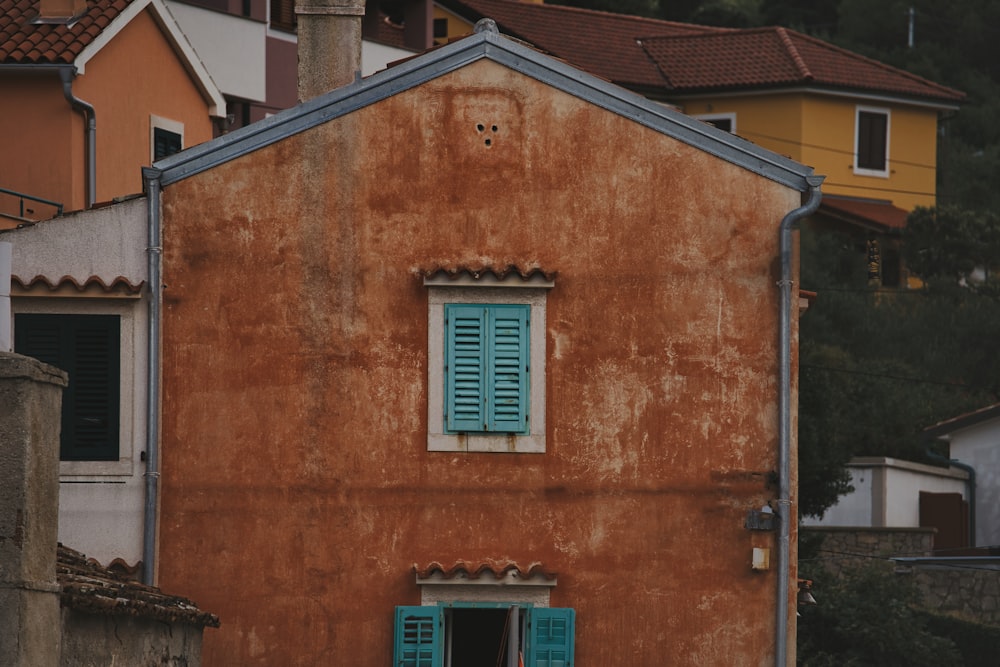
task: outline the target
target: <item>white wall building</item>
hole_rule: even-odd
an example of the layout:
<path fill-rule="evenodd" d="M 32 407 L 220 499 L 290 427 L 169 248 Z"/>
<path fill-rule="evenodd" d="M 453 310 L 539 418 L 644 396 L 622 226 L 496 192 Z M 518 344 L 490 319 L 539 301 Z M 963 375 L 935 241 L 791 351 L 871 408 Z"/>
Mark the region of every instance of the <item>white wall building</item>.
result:
<path fill-rule="evenodd" d="M 806 526 L 847 527 L 889 527 L 893 528 L 920 527 L 920 493 L 957 493 L 967 500 L 967 472 L 954 468 L 943 468 L 886 457 L 858 457 L 848 464 L 854 491 L 845 495 L 820 518 L 804 516 L 801 523 Z"/>
<path fill-rule="evenodd" d="M 147 406 L 148 319 L 147 315 L 145 198 L 138 198 L 112 206 L 88 210 L 0 233 L 0 240 L 11 244 L 11 300 L 14 348 L 70 371 L 70 387 L 65 391 L 61 447 L 58 539 L 106 565 L 118 557 L 132 567 L 142 558 Z"/>
<path fill-rule="evenodd" d="M 976 546 L 1000 546 L 1000 402 L 968 414 L 945 421 L 927 429 L 927 433 L 948 442 L 950 446 L 950 458 L 973 468 L 975 480 L 975 503 L 974 507 L 975 541 Z"/>

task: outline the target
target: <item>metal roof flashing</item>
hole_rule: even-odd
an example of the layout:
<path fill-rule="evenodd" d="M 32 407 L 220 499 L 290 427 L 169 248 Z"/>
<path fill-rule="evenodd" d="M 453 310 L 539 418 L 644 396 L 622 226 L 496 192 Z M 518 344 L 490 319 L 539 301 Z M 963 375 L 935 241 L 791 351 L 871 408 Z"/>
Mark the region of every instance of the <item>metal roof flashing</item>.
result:
<path fill-rule="evenodd" d="M 263 120 L 156 162 L 153 167 L 161 171 L 160 183 L 165 186 L 184 179 L 385 99 L 483 59 L 492 61 L 739 166 L 801 192 L 807 192 L 815 178 L 812 168 L 765 149 L 533 50 L 486 27 L 468 37 L 429 51 L 388 69 L 334 90 Z"/>

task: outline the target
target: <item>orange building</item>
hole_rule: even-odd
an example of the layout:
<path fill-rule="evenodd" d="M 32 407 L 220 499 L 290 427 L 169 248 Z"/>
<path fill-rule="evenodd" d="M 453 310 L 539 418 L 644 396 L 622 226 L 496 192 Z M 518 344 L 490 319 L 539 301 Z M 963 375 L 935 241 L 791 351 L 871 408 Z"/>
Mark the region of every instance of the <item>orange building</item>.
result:
<path fill-rule="evenodd" d="M 226 115 L 225 101 L 160 0 L 2 0 L 0 6 L 0 115 L 4 120 L 0 133 L 0 224 L 10 226 L 24 220 L 48 218 L 60 211 L 76 210 L 142 191 L 141 168 L 158 158 L 213 138 L 213 120 Z"/>
<path fill-rule="evenodd" d="M 152 284 L 154 331 L 162 331 L 162 403 L 158 577 L 219 614 L 223 625 L 205 638 L 204 663 L 213 666 L 352 664 L 359 667 L 463 664 L 544 665 L 730 665 L 793 664 L 795 601 L 794 320 L 791 224 L 818 204 L 819 180 L 810 169 L 484 30 L 163 161 L 146 172 L 151 229 L 162 229 L 162 283 Z"/>

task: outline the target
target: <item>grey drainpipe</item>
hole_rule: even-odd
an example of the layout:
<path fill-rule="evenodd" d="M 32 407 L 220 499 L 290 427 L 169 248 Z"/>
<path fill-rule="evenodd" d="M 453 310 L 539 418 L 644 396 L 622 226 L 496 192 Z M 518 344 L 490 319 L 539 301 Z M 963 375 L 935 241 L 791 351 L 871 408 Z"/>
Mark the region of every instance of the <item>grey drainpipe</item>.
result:
<path fill-rule="evenodd" d="M 76 68 L 71 66 L 59 68 L 59 75 L 62 82 L 63 94 L 65 98 L 73 108 L 79 111 L 84 115 L 86 126 L 86 185 L 85 208 L 92 207 L 96 199 L 96 112 L 92 105 L 79 98 L 75 97 L 72 91 L 72 83 L 76 73 Z"/>
<path fill-rule="evenodd" d="M 780 248 L 781 278 L 779 285 L 781 292 L 779 362 L 780 367 L 779 434 L 779 495 L 777 512 L 780 526 L 777 560 L 778 565 L 775 663 L 777 667 L 787 667 L 788 615 L 788 604 L 790 576 L 791 470 L 791 325 L 792 301 L 792 232 L 795 225 L 802 219 L 810 215 L 818 208 L 821 198 L 820 186 L 825 178 L 821 176 L 809 176 L 807 180 L 809 191 L 808 199 L 804 205 L 787 213 L 780 224 Z"/>
<path fill-rule="evenodd" d="M 154 585 L 155 572 L 159 468 L 158 438 L 159 432 L 160 340 L 160 314 L 162 295 L 160 270 L 162 253 L 160 219 L 160 171 L 146 166 L 143 170 L 143 178 L 146 185 L 148 234 L 147 263 L 149 304 L 148 325 L 146 443 L 145 500 L 143 526 L 143 583 Z"/>

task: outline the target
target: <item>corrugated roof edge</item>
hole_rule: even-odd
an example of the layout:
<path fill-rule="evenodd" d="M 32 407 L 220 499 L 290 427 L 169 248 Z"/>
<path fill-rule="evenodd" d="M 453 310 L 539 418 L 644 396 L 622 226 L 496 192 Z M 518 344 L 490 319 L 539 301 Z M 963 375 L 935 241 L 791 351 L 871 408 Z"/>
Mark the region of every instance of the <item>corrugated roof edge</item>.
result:
<path fill-rule="evenodd" d="M 805 193 L 816 179 L 811 168 L 649 100 L 487 30 L 425 53 L 400 65 L 359 80 L 246 127 L 156 162 L 148 175 L 157 177 L 162 187 L 174 183 L 267 146 L 283 139 L 387 98 L 479 60 L 488 59 L 702 150 L 750 171 Z"/>

